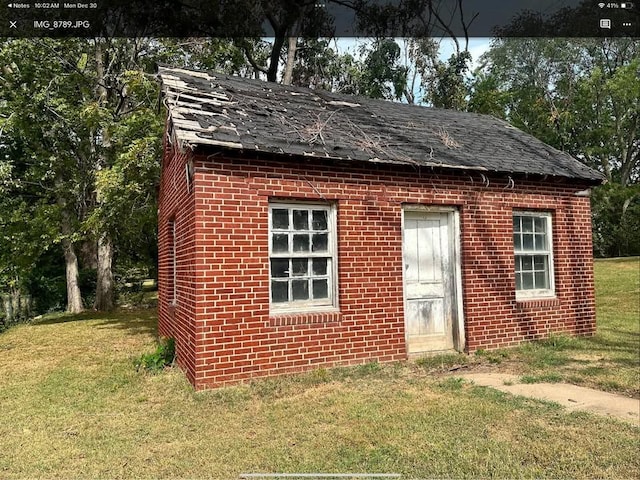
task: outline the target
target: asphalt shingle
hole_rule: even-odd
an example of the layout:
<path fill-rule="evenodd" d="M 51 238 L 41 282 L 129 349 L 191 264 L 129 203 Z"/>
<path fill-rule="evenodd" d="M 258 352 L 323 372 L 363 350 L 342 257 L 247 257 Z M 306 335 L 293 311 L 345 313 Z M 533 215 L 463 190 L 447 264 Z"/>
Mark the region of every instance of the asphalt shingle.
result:
<path fill-rule="evenodd" d="M 485 115 L 409 105 L 264 82 L 214 73 L 199 72 L 176 68 L 159 67 L 159 75 L 175 138 L 181 148 L 205 148 L 210 147 L 339 160 L 407 164 L 429 167 L 554 176 L 582 180 L 597 184 L 602 182 L 603 176 L 571 156 L 548 145 L 501 120 Z"/>

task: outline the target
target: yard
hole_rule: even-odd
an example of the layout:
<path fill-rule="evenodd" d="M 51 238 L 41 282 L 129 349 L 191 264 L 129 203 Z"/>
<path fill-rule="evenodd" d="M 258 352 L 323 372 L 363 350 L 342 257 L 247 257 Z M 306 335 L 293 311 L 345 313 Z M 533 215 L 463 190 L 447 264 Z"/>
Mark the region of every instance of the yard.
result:
<path fill-rule="evenodd" d="M 240 473 L 265 472 L 399 473 L 404 478 L 429 477 L 578 477 L 640 478 L 640 431 L 629 424 L 585 413 L 567 413 L 554 404 L 515 397 L 466 383 L 455 377 L 455 369 L 491 369 L 517 372 L 528 381 L 566 381 L 639 397 L 640 393 L 640 263 L 637 259 L 596 261 L 598 334 L 588 340 L 559 337 L 514 349 L 430 358 L 417 364 L 367 365 L 347 368 L 321 369 L 302 375 L 256 381 L 251 384 L 195 393 L 177 368 L 157 374 L 136 371 L 135 360 L 155 348 L 155 311 L 145 310 L 110 314 L 51 315 L 28 325 L 19 325 L 0 335 L 0 478 L 60 477 L 107 478 L 238 478 Z"/>

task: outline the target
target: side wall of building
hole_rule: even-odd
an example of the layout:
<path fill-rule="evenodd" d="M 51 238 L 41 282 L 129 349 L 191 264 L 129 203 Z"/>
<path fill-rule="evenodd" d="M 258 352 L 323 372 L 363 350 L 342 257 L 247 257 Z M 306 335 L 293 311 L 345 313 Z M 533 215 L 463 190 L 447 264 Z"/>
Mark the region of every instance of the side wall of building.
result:
<path fill-rule="evenodd" d="M 174 338 L 176 342 L 176 360 L 193 384 L 196 379 L 196 327 L 194 322 L 196 313 L 195 302 L 195 270 L 196 266 L 195 247 L 195 194 L 193 182 L 187 179 L 186 166 L 191 157 L 191 152 L 181 153 L 168 143 L 164 147 L 159 198 L 158 223 L 158 331 L 161 336 Z"/>
<path fill-rule="evenodd" d="M 585 186 L 488 177 L 478 174 L 445 175 L 427 170 L 406 170 L 402 172 L 383 166 L 332 165 L 293 160 L 289 163 L 259 160 L 196 157 L 193 193 L 188 193 L 184 172 L 185 156 L 165 156 L 159 221 L 160 239 L 159 279 L 160 289 L 160 333 L 177 338 L 179 362 L 197 388 L 205 388 L 255 377 L 303 370 L 316 366 L 406 359 L 402 270 L 402 212 L 405 205 L 450 206 L 459 210 L 461 231 L 461 261 L 466 347 L 469 351 L 507 346 L 559 332 L 588 335 L 595 331 L 595 316 L 589 199 L 574 194 Z M 334 204 L 337 211 L 338 311 L 281 315 L 269 313 L 269 202 L 274 200 L 327 202 Z M 552 214 L 555 285 L 556 298 L 520 301 L 515 297 L 513 210 L 537 210 Z M 168 220 L 175 219 L 178 256 L 176 307 L 168 304 Z"/>

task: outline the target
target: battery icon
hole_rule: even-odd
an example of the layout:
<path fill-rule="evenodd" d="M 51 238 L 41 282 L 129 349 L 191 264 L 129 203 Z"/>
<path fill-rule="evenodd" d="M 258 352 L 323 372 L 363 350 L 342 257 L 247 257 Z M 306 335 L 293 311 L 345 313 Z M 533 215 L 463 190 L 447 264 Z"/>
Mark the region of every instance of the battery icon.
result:
<path fill-rule="evenodd" d="M 620 6 L 621 9 L 632 9 L 634 5 L 633 3 L 629 2 L 624 2 L 626 3 L 621 3 Z"/>

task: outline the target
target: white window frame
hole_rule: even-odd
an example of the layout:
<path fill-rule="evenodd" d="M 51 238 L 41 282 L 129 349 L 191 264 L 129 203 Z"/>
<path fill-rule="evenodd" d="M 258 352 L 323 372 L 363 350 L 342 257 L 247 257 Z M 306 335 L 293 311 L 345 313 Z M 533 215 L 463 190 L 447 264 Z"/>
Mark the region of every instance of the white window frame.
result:
<path fill-rule="evenodd" d="M 540 248 L 536 248 L 535 235 L 535 224 L 534 219 L 534 248 L 524 249 L 524 242 L 523 231 L 519 232 L 520 238 L 520 242 L 516 241 L 517 230 L 513 229 L 514 256 L 514 273 L 516 284 L 516 300 L 524 300 L 538 298 L 555 298 L 553 243 L 552 216 L 550 212 L 534 211 L 513 211 L 512 219 L 528 217 L 536 219 L 543 219 L 545 222 L 545 244 Z M 518 268 L 522 258 L 540 256 L 546 257 L 546 264 L 548 276 L 548 288 L 533 288 L 531 289 L 518 288 L 518 282 L 517 275 L 524 273 Z M 535 273 L 535 265 L 532 270 L 524 271 Z M 519 243 L 522 248 L 517 248 Z M 535 274 L 534 276 L 534 287 L 535 287 Z"/>
<path fill-rule="evenodd" d="M 337 234 L 336 209 L 334 204 L 306 202 L 289 202 L 273 200 L 269 204 L 269 234 L 268 238 L 269 246 L 269 299 L 271 313 L 298 313 L 324 311 L 337 311 Z M 271 259 L 327 258 L 327 275 L 317 277 L 328 280 L 328 299 L 290 300 L 286 302 L 272 302 L 272 281 L 276 281 L 271 272 Z M 327 225 L 328 243 L 326 252 L 310 252 L 296 253 L 292 251 L 292 237 L 295 231 L 292 224 L 293 210 L 323 210 L 327 212 Z M 287 230 L 273 228 L 273 210 L 287 209 L 289 213 L 289 226 Z M 273 253 L 273 234 L 289 234 L 289 244 L 287 252 Z M 296 278 L 291 274 L 288 281 L 289 299 L 292 295 L 292 281 Z M 313 272 L 309 272 L 306 276 L 311 283 L 314 277 Z M 308 290 L 311 296 L 312 288 Z"/>

